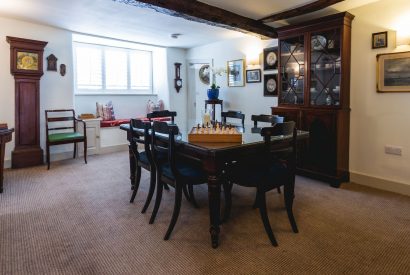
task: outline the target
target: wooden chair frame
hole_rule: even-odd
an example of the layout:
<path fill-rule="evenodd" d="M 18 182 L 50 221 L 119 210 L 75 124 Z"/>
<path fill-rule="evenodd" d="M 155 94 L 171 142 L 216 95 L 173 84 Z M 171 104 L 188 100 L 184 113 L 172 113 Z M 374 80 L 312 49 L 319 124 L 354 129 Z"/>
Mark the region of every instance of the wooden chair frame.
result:
<path fill-rule="evenodd" d="M 227 122 L 227 118 L 231 118 L 240 119 L 242 123 L 242 127 L 244 127 L 245 115 L 240 111 L 234 111 L 230 110 L 226 112 L 222 112 L 221 115 L 222 119 L 222 123 L 226 124 Z"/>
<path fill-rule="evenodd" d="M 84 142 L 84 160 L 87 165 L 87 142 L 86 129 L 86 125 L 85 121 L 75 118 L 75 111 L 72 109 L 56 109 L 54 110 L 45 110 L 46 126 L 46 149 L 47 169 L 50 170 L 50 146 L 74 143 L 74 147 L 73 158 L 75 158 L 77 153 L 77 142 Z M 57 131 L 73 129 L 73 133 L 77 132 L 77 126 L 76 122 L 80 122 L 83 123 L 83 137 L 72 138 L 65 140 L 54 141 L 50 141 L 49 138 L 50 131 Z M 54 128 L 49 127 L 49 123 L 60 122 L 64 121 L 72 121 L 74 125 L 63 127 L 52 127 Z M 63 112 L 70 112 L 73 114 L 69 116 L 55 117 L 49 117 L 49 113 L 58 113 L 58 112 L 62 113 Z M 69 133 L 68 131 L 63 133 Z"/>

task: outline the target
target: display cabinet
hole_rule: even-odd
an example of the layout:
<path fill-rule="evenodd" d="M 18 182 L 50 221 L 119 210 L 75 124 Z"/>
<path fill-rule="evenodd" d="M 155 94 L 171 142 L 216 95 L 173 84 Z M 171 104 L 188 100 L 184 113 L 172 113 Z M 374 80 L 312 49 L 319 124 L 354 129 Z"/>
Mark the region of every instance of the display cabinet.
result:
<path fill-rule="evenodd" d="M 350 66 L 351 24 L 354 16 L 345 12 L 278 29 L 279 45 L 279 86 L 278 107 L 272 107 L 272 113 L 283 116 L 288 120 L 295 121 L 299 129 L 310 131 L 310 137 L 307 143 L 300 147 L 298 161 L 298 173 L 328 182 L 333 186 L 338 187 L 342 182 L 349 181 L 349 145 L 350 97 Z"/>

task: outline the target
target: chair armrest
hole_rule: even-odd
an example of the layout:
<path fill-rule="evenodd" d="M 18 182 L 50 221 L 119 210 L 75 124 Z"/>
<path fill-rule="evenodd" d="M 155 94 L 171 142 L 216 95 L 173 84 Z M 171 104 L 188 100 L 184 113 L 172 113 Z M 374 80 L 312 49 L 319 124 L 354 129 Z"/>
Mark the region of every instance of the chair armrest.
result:
<path fill-rule="evenodd" d="M 84 120 L 80 119 L 75 119 L 75 121 L 80 122 L 84 123 L 83 124 L 83 132 L 85 139 L 86 137 L 86 122 Z"/>

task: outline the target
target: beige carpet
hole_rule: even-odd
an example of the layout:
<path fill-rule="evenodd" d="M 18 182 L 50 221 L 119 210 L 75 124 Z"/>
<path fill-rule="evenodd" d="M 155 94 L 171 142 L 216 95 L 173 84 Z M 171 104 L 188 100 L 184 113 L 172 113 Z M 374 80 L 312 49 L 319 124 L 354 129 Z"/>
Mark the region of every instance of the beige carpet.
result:
<path fill-rule="evenodd" d="M 147 214 L 139 213 L 146 196 L 148 174 L 144 173 L 140 191 L 134 204 L 129 204 L 130 190 L 127 152 L 90 157 L 88 166 L 79 159 L 52 163 L 50 172 L 44 167 L 5 171 L 5 191 L 0 196 L 0 274 L 243 274 L 410 274 L 410 198 L 349 184 L 340 189 L 334 189 L 323 183 L 299 177 L 297 181 L 295 211 L 300 233 L 292 234 L 283 205 L 283 199 L 274 191 L 268 197 L 270 217 L 279 244 L 277 248 L 271 246 L 265 233 L 257 210 L 251 209 L 255 190 L 234 186 L 232 217 L 229 223 L 221 227 L 221 243 L 218 249 L 211 249 L 208 228 L 207 188 L 201 185 L 196 192 L 201 208 L 196 210 L 184 201 L 179 219 L 170 241 L 163 241 L 173 205 L 173 191 L 166 192 L 155 224 L 148 225 L 152 205 Z"/>

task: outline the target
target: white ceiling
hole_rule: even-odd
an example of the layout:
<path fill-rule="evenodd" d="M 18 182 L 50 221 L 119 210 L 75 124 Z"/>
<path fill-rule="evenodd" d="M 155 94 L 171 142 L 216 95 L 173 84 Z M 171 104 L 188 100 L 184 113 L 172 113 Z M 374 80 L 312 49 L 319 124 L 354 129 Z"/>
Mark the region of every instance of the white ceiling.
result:
<path fill-rule="evenodd" d="M 0 4 L 0 15 L 4 16 L 57 27 L 76 32 L 114 38 L 123 40 L 141 42 L 160 46 L 188 48 L 226 39 L 246 36 L 245 34 L 225 29 L 166 15 L 161 14 L 150 9 L 139 8 L 110 0 L 72 0 L 68 1 L 44 0 L 2 0 Z M 256 1 L 242 0 L 200 0 L 202 2 L 225 9 L 244 16 L 256 19 L 278 12 L 311 2 L 310 0 L 260 0 Z M 378 0 L 347 0 L 329 8 L 322 12 L 317 12 L 315 16 L 334 12 L 334 10 L 343 11 L 363 5 Z M 169 36 L 173 33 L 182 33 L 178 39 L 174 39 Z M 289 22 L 301 21 L 307 17 L 305 16 Z M 279 22 L 280 25 L 287 22 Z"/>

